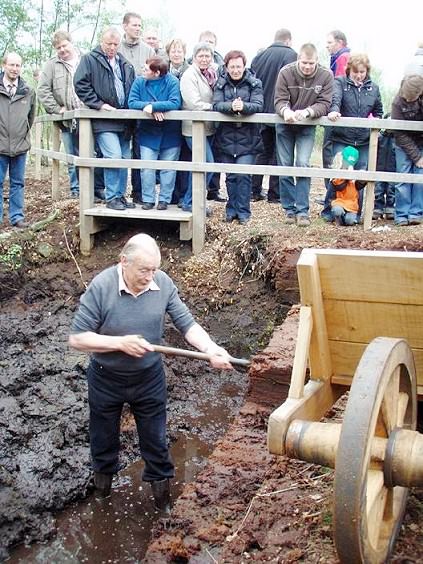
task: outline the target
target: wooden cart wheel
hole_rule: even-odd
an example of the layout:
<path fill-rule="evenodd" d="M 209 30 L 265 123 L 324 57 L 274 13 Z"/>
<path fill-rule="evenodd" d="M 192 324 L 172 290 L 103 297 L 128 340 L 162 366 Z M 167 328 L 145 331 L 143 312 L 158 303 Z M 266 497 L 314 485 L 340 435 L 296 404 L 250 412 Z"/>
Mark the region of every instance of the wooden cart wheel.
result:
<path fill-rule="evenodd" d="M 401 524 L 409 489 L 400 486 L 388 487 L 384 479 L 383 462 L 384 452 L 375 453 L 376 437 L 387 438 L 395 428 L 416 429 L 417 398 L 415 368 L 411 350 L 405 340 L 380 337 L 373 340 L 365 350 L 354 375 L 344 416 L 336 457 L 334 495 L 335 499 L 334 516 L 335 543 L 341 562 L 354 564 L 365 563 L 371 564 L 384 562 L 390 553 Z"/>

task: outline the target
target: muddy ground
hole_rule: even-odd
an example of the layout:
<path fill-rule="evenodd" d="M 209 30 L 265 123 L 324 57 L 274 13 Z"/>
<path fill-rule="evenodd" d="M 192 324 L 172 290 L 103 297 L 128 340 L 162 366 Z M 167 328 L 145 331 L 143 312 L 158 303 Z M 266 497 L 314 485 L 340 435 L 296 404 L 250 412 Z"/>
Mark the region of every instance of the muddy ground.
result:
<path fill-rule="evenodd" d="M 12 232 L 7 225 L 0 235 L 0 334 L 1 338 L 0 375 L 0 559 L 6 559 L 10 549 L 19 543 L 45 539 L 55 534 L 55 513 L 73 501 L 86 497 L 92 490 L 88 448 L 85 372 L 87 357 L 69 350 L 66 343 L 71 318 L 84 287 L 98 271 L 115 262 L 120 248 L 130 235 L 145 228 L 161 242 L 165 270 L 173 277 L 198 320 L 235 356 L 255 357 L 250 379 L 243 371 L 217 375 L 201 362 L 166 359 L 169 393 L 169 437 L 172 442 L 177 433 L 194 433 L 216 448 L 194 483 L 188 484 L 174 506 L 169 530 L 159 521 L 154 529 L 149 550 L 139 561 L 156 562 L 336 562 L 332 534 L 331 494 L 333 474 L 312 465 L 269 456 L 266 449 L 266 418 L 285 396 L 295 338 L 295 310 L 283 327 L 279 328 L 288 311 L 299 299 L 294 265 L 302 248 L 307 246 L 415 250 L 422 249 L 423 227 L 397 228 L 364 234 L 359 226 L 351 229 L 328 226 L 317 219 L 318 207 L 313 205 L 313 224 L 304 230 L 282 225 L 279 207 L 262 202 L 254 204 L 252 222 L 246 227 L 222 225 L 223 208 L 214 203 L 214 216 L 209 220 L 206 249 L 198 258 L 191 257 L 189 244 L 177 241 L 177 227 L 135 223 L 111 225 L 109 230 L 97 236 L 95 250 L 89 258 L 78 255 L 77 202 L 64 199 L 52 205 L 47 181 L 31 181 L 27 186 L 28 218 L 31 222 L 54 218 L 44 226 L 24 233 Z M 392 561 L 419 563 L 423 558 L 423 490 L 413 491 Z M 194 421 L 205 404 L 213 405 L 217 396 L 225 398 L 225 408 L 233 421 L 228 431 L 210 421 L 187 429 L 187 421 Z M 136 438 L 129 414 L 122 427 L 122 468 L 138 458 Z M 171 326 L 166 329 L 166 342 L 173 346 L 184 346 L 181 338 Z"/>

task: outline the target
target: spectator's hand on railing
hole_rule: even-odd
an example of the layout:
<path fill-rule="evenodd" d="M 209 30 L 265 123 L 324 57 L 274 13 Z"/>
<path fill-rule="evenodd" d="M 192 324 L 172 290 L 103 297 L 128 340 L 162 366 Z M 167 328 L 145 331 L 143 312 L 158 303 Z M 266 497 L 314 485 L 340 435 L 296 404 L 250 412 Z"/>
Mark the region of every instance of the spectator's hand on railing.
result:
<path fill-rule="evenodd" d="M 301 121 L 304 119 L 308 119 L 306 118 L 310 117 L 309 111 L 307 109 L 303 109 L 301 110 L 296 110 L 295 113 L 295 121 Z"/>
<path fill-rule="evenodd" d="M 106 103 L 104 103 L 101 107 L 100 109 L 102 110 L 111 111 L 115 110 L 116 108 Z"/>
<path fill-rule="evenodd" d="M 164 121 L 165 117 L 163 112 L 155 112 L 152 114 L 155 120 L 160 122 Z"/>
<path fill-rule="evenodd" d="M 286 108 L 283 113 L 283 118 L 285 122 L 290 123 L 294 123 L 296 120 L 295 112 L 288 108 Z"/>
<path fill-rule="evenodd" d="M 341 114 L 339 112 L 333 111 L 331 112 L 329 112 L 329 114 L 327 116 L 329 120 L 334 121 L 335 121 L 341 117 Z"/>
<path fill-rule="evenodd" d="M 152 104 L 147 104 L 143 109 L 144 112 L 150 115 L 154 114 L 153 113 L 153 109 Z"/>
<path fill-rule="evenodd" d="M 416 167 L 421 168 L 423 168 L 423 157 L 422 155 L 416 163 L 415 162 Z"/>
<path fill-rule="evenodd" d="M 242 99 L 238 97 L 239 98 L 234 99 L 232 103 L 232 110 L 235 112 L 240 112 L 244 109 L 243 108 L 244 105 Z"/>

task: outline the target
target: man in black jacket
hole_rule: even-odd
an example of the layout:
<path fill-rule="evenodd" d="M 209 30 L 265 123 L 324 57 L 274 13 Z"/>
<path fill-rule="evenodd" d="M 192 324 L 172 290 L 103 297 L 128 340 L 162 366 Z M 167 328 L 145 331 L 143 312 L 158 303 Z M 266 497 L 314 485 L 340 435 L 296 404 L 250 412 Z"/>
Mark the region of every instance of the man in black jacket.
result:
<path fill-rule="evenodd" d="M 100 45 L 82 57 L 74 77 L 75 92 L 81 101 L 89 108 L 103 112 L 128 108 L 127 103 L 130 89 L 135 77 L 134 67 L 118 52 L 121 37 L 119 32 L 114 28 L 110 28 L 103 33 Z M 129 120 L 95 119 L 92 123 L 95 136 L 103 157 L 112 159 L 131 158 L 130 141 L 132 130 L 132 124 Z M 111 209 L 123 210 L 129 207 L 135 207 L 135 204 L 128 202 L 125 197 L 127 181 L 127 168 L 120 169 L 104 169 L 106 205 Z"/>
<path fill-rule="evenodd" d="M 274 113 L 274 94 L 276 81 L 281 68 L 288 64 L 297 60 L 297 54 L 291 47 L 292 40 L 290 31 L 282 28 L 275 33 L 274 43 L 256 55 L 251 64 L 251 68 L 262 82 L 264 97 L 264 107 L 263 111 L 266 113 Z M 261 133 L 263 145 L 262 151 L 257 154 L 256 163 L 261 165 L 265 164 L 276 165 L 276 138 L 274 125 L 262 125 Z M 280 199 L 279 194 L 279 181 L 277 176 L 270 176 L 269 181 L 269 189 L 267 197 L 268 201 L 274 203 L 279 203 Z M 263 176 L 254 174 L 252 184 L 252 198 L 257 201 L 266 198 L 262 193 L 262 182 Z"/>

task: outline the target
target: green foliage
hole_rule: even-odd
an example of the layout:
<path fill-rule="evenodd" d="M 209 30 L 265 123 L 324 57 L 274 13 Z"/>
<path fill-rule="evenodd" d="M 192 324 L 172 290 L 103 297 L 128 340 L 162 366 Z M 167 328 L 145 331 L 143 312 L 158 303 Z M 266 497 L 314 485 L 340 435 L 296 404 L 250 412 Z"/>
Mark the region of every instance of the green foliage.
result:
<path fill-rule="evenodd" d="M 0 36 L 0 51 L 2 58 L 7 52 L 14 51 L 20 51 L 21 42 L 25 33 L 31 30 L 32 26 L 30 15 L 31 2 L 23 0 L 0 0 L 0 15 L 2 30 Z"/>
<path fill-rule="evenodd" d="M 12 270 L 16 270 L 20 269 L 22 265 L 22 261 L 23 249 L 21 245 L 14 243 L 2 254 L 0 254 L 0 264 L 5 265 L 7 269 Z"/>

